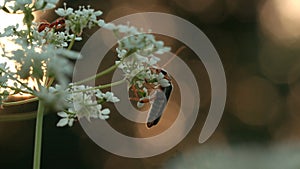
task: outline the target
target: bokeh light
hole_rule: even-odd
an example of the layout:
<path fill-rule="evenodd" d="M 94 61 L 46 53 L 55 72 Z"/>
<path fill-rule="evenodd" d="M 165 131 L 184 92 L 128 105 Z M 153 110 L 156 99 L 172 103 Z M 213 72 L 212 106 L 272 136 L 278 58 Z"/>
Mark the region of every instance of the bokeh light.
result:
<path fill-rule="evenodd" d="M 273 84 L 266 80 L 257 76 L 250 76 L 238 82 L 232 92 L 233 92 L 231 96 L 232 100 L 231 104 L 233 112 L 240 120 L 249 125 L 268 125 L 276 122 L 280 116 L 281 104 L 281 100 L 279 94 L 277 90 L 273 85 Z"/>
<path fill-rule="evenodd" d="M 269 43 L 264 43 L 266 44 L 262 44 L 258 58 L 259 62 L 260 68 L 263 74 L 274 83 L 282 84 L 287 83 L 292 83 L 300 77 L 300 76 L 299 67 L 300 60 L 299 53 L 297 53 L 297 51 L 290 50 L 281 46 L 275 44 Z"/>
<path fill-rule="evenodd" d="M 300 39 L 300 2 L 299 0 L 268 0 L 263 3 L 260 10 L 260 23 L 264 34 L 265 34 L 271 39 L 275 42 L 281 45 L 288 46 L 297 46 L 297 43 L 299 43 Z"/>

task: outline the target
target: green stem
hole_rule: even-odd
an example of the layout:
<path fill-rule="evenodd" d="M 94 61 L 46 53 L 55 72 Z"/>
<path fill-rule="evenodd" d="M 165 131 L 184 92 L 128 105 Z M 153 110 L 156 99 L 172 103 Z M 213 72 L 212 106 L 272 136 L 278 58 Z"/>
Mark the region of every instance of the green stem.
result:
<path fill-rule="evenodd" d="M 16 78 L 12 76 L 14 75 L 12 75 L 4 70 L 5 69 L 0 68 L 0 71 L 8 75 L 11 79 L 16 81 L 24 87 L 30 91 L 33 92 L 33 90 L 25 84 Z"/>
<path fill-rule="evenodd" d="M 31 33 L 31 24 L 27 24 L 27 30 L 29 39 L 29 43 L 32 44 L 32 38 L 33 40 Z"/>
<path fill-rule="evenodd" d="M 84 92 L 98 89 L 102 89 L 115 86 L 119 85 L 125 82 L 126 80 L 127 79 L 124 79 L 111 83 L 103 85 L 101 85 L 90 88 L 82 90 L 74 91 L 74 93 Z"/>
<path fill-rule="evenodd" d="M 32 111 L 34 112 L 22 113 L 14 114 L 0 115 L 0 122 L 4 122 L 17 121 L 28 120 L 33 119 L 35 118 L 37 113 L 35 112 L 37 111 Z"/>
<path fill-rule="evenodd" d="M 111 72 L 116 69 L 119 65 L 120 63 L 121 65 L 121 60 L 119 63 L 114 65 L 99 73 L 93 76 L 87 78 L 83 80 L 79 81 L 73 84 L 75 85 L 79 85 L 86 82 L 93 80 L 102 76 Z"/>
<path fill-rule="evenodd" d="M 38 100 L 38 98 L 36 97 L 28 99 L 18 101 L 8 102 L 2 102 L 2 105 L 5 106 L 15 106 L 19 105 L 33 102 Z"/>
<path fill-rule="evenodd" d="M 71 50 L 71 49 L 73 46 L 75 42 L 76 35 L 75 34 L 72 38 L 70 43 L 67 49 L 70 50 Z"/>
<path fill-rule="evenodd" d="M 49 82 L 46 84 L 47 88 L 49 88 L 51 86 L 55 79 L 54 78 L 50 78 Z"/>
<path fill-rule="evenodd" d="M 3 85 L 0 87 L 4 88 L 8 88 L 15 91 L 18 91 L 18 93 L 21 92 L 19 93 L 27 94 L 31 94 L 32 96 L 33 93 L 19 89 L 19 88 L 12 87 L 12 86 Z"/>
<path fill-rule="evenodd" d="M 74 85 L 79 85 L 89 81 L 93 80 L 109 73 L 113 71 L 123 62 L 125 58 L 129 56 L 135 52 L 136 52 L 136 50 L 132 50 L 130 51 L 126 54 L 127 55 L 123 57 L 118 64 L 114 64 L 114 65 L 95 75 L 82 80 L 74 83 Z"/>
<path fill-rule="evenodd" d="M 31 111 L 33 112 L 29 112 L 23 113 L 25 112 L 13 114 L 4 114 L 0 115 L 0 122 L 7 122 L 16 121 L 31 120 L 36 118 L 37 114 L 37 112 L 35 111 Z M 45 112 L 44 111 L 44 115 L 46 115 L 49 113 Z"/>
<path fill-rule="evenodd" d="M 42 135 L 43 121 L 44 105 L 42 101 L 39 101 L 39 106 L 38 106 L 36 122 L 35 140 L 34 155 L 33 169 L 40 169 L 41 153 Z"/>

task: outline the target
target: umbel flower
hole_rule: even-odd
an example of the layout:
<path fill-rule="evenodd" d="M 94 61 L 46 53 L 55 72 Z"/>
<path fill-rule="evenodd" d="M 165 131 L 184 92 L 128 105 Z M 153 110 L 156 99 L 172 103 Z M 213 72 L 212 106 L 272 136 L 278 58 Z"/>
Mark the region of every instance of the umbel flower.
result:
<path fill-rule="evenodd" d="M 94 11 L 96 10 L 90 8 L 90 6 L 84 7 L 86 6 L 79 6 L 79 8 L 78 10 L 74 10 L 73 8 L 68 7 L 67 9 L 66 4 L 65 2 L 64 4 L 64 8 L 59 8 L 56 10 L 55 11 L 58 15 L 65 18 L 66 19 L 65 26 L 66 32 L 69 33 L 70 31 L 76 35 L 79 36 L 82 34 L 83 29 L 88 28 L 90 29 L 91 28 L 94 26 L 102 26 L 104 25 L 104 21 L 101 19 L 99 20 L 96 18 L 103 14 L 102 13 L 101 11 Z"/>
<path fill-rule="evenodd" d="M 169 80 L 165 79 L 165 75 L 152 70 L 156 69 L 157 64 L 160 59 L 156 56 L 170 51 L 170 47 L 164 46 L 164 41 L 157 41 L 154 36 L 151 32 L 144 33 L 142 29 L 139 30 L 133 26 L 127 25 L 116 25 L 112 23 L 108 23 L 102 27 L 113 31 L 118 39 L 118 46 L 116 49 L 119 59 L 115 63 L 118 67 L 120 69 L 123 71 L 125 79 L 127 79 L 128 83 L 128 88 L 135 86 L 140 93 L 142 93 L 140 100 L 149 99 L 149 93 L 145 89 L 145 84 L 148 84 L 152 86 L 152 88 L 156 88 L 159 86 L 166 87 L 170 85 Z M 140 102 L 137 102 L 137 107 L 142 107 L 144 104 Z"/>
<path fill-rule="evenodd" d="M 104 120 L 109 118 L 110 110 L 105 107 L 105 103 L 115 103 L 121 100 L 110 91 L 104 92 L 102 90 L 128 81 L 128 86 L 136 86 L 140 92 L 140 99 L 149 98 L 149 92 L 144 83 L 149 83 L 152 87 L 167 86 L 170 84 L 163 74 L 155 71 L 155 66 L 159 60 L 158 55 L 170 51 L 170 47 L 165 47 L 163 41 L 157 41 L 151 32 L 146 32 L 129 25 L 116 25 L 112 23 L 105 23 L 104 19 L 98 18 L 102 15 L 101 11 L 92 9 L 90 6 L 81 6 L 77 9 L 69 8 L 65 3 L 63 8 L 59 8 L 55 10 L 56 14 L 60 17 L 56 21 L 35 23 L 33 12 L 55 8 L 58 0 L 5 0 L 0 9 L 8 13 L 14 13 L 23 14 L 23 22 L 26 28 L 22 28 L 17 25 L 12 25 L 6 28 L 0 34 L 0 38 L 5 38 L 7 41 L 0 41 L 0 45 L 2 52 L 0 58 L 16 63 L 12 70 L 6 63 L 0 63 L 0 105 L 18 105 L 34 101 L 38 101 L 38 105 L 36 117 L 35 146 L 33 168 L 39 169 L 40 165 L 41 147 L 43 120 L 44 111 L 49 110 L 56 111 L 60 118 L 57 124 L 58 127 L 71 126 L 78 119 L 86 118 L 89 122 L 95 119 L 100 119 Z M 95 75 L 74 83 L 70 83 L 70 77 L 73 71 L 73 64 L 71 60 L 81 59 L 80 54 L 71 50 L 75 42 L 82 40 L 81 35 L 85 29 L 89 29 L 96 26 L 113 31 L 118 39 L 118 46 L 116 49 L 118 58 L 112 66 L 106 70 Z M 121 69 L 124 74 L 124 79 L 116 82 L 94 86 L 81 85 L 86 82 L 111 72 L 117 68 Z M 33 95 L 31 99 L 13 102 L 7 102 L 7 97 L 11 95 L 24 93 Z M 8 40 L 13 43 L 16 47 L 12 49 L 5 47 Z M 34 82 L 33 86 L 29 85 L 28 80 Z M 138 102 L 139 107 L 144 105 Z"/>
<path fill-rule="evenodd" d="M 72 126 L 74 119 L 79 119 L 83 117 L 87 118 L 90 121 L 91 118 L 104 120 L 109 118 L 110 109 L 106 108 L 103 109 L 102 104 L 106 102 L 110 102 L 115 103 L 121 101 L 111 92 L 102 93 L 100 89 L 94 89 L 91 87 L 81 85 L 79 86 L 74 86 L 70 88 L 69 87 L 69 92 L 66 99 L 70 106 L 69 106 L 67 110 L 61 112 L 57 112 L 58 116 L 62 117 L 58 123 L 57 124 L 58 128 L 67 125 Z"/>
<path fill-rule="evenodd" d="M 0 37 L 6 37 L 20 47 L 12 50 L 7 50 L 2 43 L 3 57 L 15 62 L 16 66 L 14 71 L 9 70 L 5 64 L 0 65 L 1 74 L 0 83 L 1 87 L 0 102 L 4 101 L 9 94 L 18 93 L 28 93 L 34 95 L 37 99 L 58 112 L 58 116 L 62 117 L 56 125 L 60 127 L 68 125 L 71 126 L 76 119 L 86 118 L 90 121 L 92 119 L 105 119 L 109 118 L 110 110 L 102 105 L 108 102 L 115 103 L 121 101 L 111 92 L 102 92 L 99 86 L 94 87 L 81 85 L 83 83 L 69 83 L 69 78 L 73 70 L 73 63 L 69 60 L 81 58 L 80 54 L 70 50 L 75 41 L 82 40 L 81 35 L 84 30 L 97 26 L 113 31 L 118 39 L 118 45 L 116 49 L 118 58 L 112 67 L 118 68 L 122 70 L 124 74 L 124 78 L 128 83 L 128 87 L 135 85 L 143 93 L 140 99 L 149 98 L 149 93 L 143 84 L 149 83 L 153 86 L 160 86 L 166 87 L 170 84 L 163 74 L 154 72 L 152 70 L 160 59 L 156 56 L 170 51 L 170 47 L 165 47 L 163 42 L 155 39 L 154 35 L 130 25 L 116 25 L 112 23 L 107 23 L 99 17 L 103 12 L 93 9 L 89 6 L 81 6 L 77 9 L 67 7 L 65 3 L 63 8 L 59 8 L 54 11 L 62 18 L 52 23 L 32 23 L 31 12 L 38 10 L 43 10 L 55 7 L 57 0 L 16 0 L 13 6 L 8 7 L 8 12 L 13 9 L 13 12 L 23 11 L 25 13 L 24 18 L 24 22 L 29 25 L 28 30 L 21 29 L 18 25 L 7 27 L 2 34 L 0 32 Z M 32 79 L 37 83 L 35 88 L 28 87 L 26 79 Z M 7 86 L 7 79 L 12 79 L 15 81 L 14 86 Z M 138 102 L 138 107 L 144 105 Z M 7 90 L 13 88 L 13 92 Z M 54 81 L 56 85 L 52 85 Z"/>

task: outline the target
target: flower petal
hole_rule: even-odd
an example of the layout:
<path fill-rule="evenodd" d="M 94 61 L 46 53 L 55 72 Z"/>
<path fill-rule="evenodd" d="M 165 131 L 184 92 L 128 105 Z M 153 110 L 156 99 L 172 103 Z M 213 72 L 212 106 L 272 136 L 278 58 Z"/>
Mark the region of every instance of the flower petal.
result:
<path fill-rule="evenodd" d="M 64 118 L 69 116 L 68 115 L 66 112 L 65 112 L 58 112 L 57 115 Z"/>
<path fill-rule="evenodd" d="M 67 125 L 69 120 L 68 118 L 64 118 L 60 119 L 56 126 L 58 127 L 62 127 Z"/>
<path fill-rule="evenodd" d="M 102 115 L 106 115 L 110 114 L 110 111 L 107 107 L 105 110 L 104 108 L 101 112 Z"/>

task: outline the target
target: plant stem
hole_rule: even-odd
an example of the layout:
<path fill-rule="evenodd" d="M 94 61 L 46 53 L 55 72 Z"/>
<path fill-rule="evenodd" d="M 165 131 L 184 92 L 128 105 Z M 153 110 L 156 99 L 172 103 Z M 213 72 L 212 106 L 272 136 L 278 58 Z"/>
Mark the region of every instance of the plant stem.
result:
<path fill-rule="evenodd" d="M 34 94 L 27 91 L 23 90 L 22 90 L 18 88 L 13 87 L 11 86 L 3 85 L 0 87 L 4 88 L 8 88 L 15 91 L 19 91 L 21 93 L 28 94 L 32 94 L 30 95 Z"/>
<path fill-rule="evenodd" d="M 27 24 L 27 30 L 29 39 L 29 43 L 32 44 L 32 38 L 33 40 L 31 33 L 31 24 Z"/>
<path fill-rule="evenodd" d="M 93 76 L 87 78 L 83 80 L 79 81 L 73 84 L 75 85 L 79 85 L 86 82 L 93 80 L 102 76 L 109 73 L 117 68 L 118 66 L 121 62 L 118 62 L 120 63 L 114 65 L 99 73 Z"/>
<path fill-rule="evenodd" d="M 36 111 L 32 111 L 34 112 L 22 113 L 14 114 L 0 115 L 0 122 L 8 122 L 15 121 L 28 120 L 36 118 L 36 113 L 37 115 Z"/>
<path fill-rule="evenodd" d="M 48 83 L 45 84 L 47 87 L 48 88 L 51 86 L 55 79 L 54 78 L 50 78 L 48 82 Z"/>
<path fill-rule="evenodd" d="M 71 50 L 71 49 L 73 46 L 75 42 L 76 35 L 75 34 L 72 38 L 70 43 L 67 49 L 70 50 Z"/>
<path fill-rule="evenodd" d="M 119 85 L 125 82 L 126 80 L 127 79 L 124 79 L 111 83 L 103 85 L 101 85 L 90 88 L 82 90 L 74 91 L 74 93 L 84 92 L 93 90 L 98 89 L 102 89 L 115 86 Z"/>
<path fill-rule="evenodd" d="M 43 123 L 43 119 L 44 107 L 45 107 L 42 101 L 40 100 L 39 102 L 36 119 L 35 142 L 34 152 L 34 156 L 33 169 L 40 169 L 41 153 L 42 134 Z"/>
<path fill-rule="evenodd" d="M 6 114 L 0 115 L 0 122 L 7 122 L 16 121 L 31 120 L 36 118 L 37 114 L 37 112 L 35 111 L 30 112 L 24 113 L 25 112 L 14 114 Z M 46 112 L 44 112 L 44 115 L 49 114 Z"/>
<path fill-rule="evenodd" d="M 109 73 L 113 71 L 123 62 L 125 58 L 129 56 L 135 52 L 137 51 L 135 50 L 131 50 L 125 55 L 127 56 L 125 56 L 120 60 L 118 64 L 114 64 L 114 65 L 95 75 L 82 80 L 74 83 L 74 85 L 79 85 L 86 82 L 93 80 Z"/>
<path fill-rule="evenodd" d="M 2 102 L 2 105 L 5 106 L 15 106 L 19 105 L 33 102 L 39 100 L 37 99 L 39 98 L 36 97 L 32 98 L 24 100 L 17 101 L 11 102 Z"/>
<path fill-rule="evenodd" d="M 14 75 L 12 75 L 4 70 L 5 69 L 0 68 L 0 71 L 6 74 L 12 79 L 16 81 L 24 87 L 30 91 L 33 92 L 33 90 L 25 84 L 18 79 L 14 77 L 12 76 Z"/>

